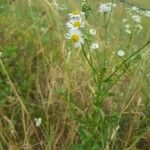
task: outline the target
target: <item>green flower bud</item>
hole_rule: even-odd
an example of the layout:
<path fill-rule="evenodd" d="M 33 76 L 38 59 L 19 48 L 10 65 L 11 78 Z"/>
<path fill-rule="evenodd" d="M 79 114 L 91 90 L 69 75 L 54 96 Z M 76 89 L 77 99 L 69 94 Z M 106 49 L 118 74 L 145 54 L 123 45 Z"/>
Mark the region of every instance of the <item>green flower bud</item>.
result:
<path fill-rule="evenodd" d="M 91 7 L 88 1 L 87 0 L 83 0 L 81 5 L 82 9 L 82 10 L 85 14 L 85 18 L 87 18 L 88 17 L 91 10 Z"/>

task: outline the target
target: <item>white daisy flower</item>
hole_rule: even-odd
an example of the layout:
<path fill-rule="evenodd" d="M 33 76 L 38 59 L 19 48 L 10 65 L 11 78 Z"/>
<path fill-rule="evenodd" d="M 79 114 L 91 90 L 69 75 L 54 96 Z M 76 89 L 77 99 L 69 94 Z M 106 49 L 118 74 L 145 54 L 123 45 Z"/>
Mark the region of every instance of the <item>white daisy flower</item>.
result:
<path fill-rule="evenodd" d="M 99 9 L 98 11 L 103 14 L 103 13 L 107 13 L 111 12 L 111 10 L 112 8 L 118 6 L 114 3 L 102 3 L 104 4 L 100 4 Z"/>
<path fill-rule="evenodd" d="M 119 57 L 123 57 L 125 54 L 126 53 L 122 50 L 119 50 L 117 53 L 117 54 Z"/>
<path fill-rule="evenodd" d="M 93 42 L 95 43 L 92 43 L 91 47 L 90 45 L 91 50 L 95 50 L 99 48 L 100 47 L 98 43 L 97 42 Z"/>
<path fill-rule="evenodd" d="M 96 30 L 94 29 L 90 29 L 89 33 L 92 35 L 96 35 Z"/>
<path fill-rule="evenodd" d="M 84 28 L 85 27 L 85 23 L 83 19 L 81 18 L 77 18 L 79 19 L 70 19 L 66 24 L 69 29 L 72 28 Z"/>
<path fill-rule="evenodd" d="M 35 121 L 36 127 L 39 127 L 40 126 L 42 122 L 42 118 L 36 118 L 34 119 Z"/>
<path fill-rule="evenodd" d="M 84 12 L 76 11 L 72 13 L 69 13 L 68 15 L 70 20 L 71 19 L 81 19 L 79 18 L 85 19 L 85 13 Z"/>
<path fill-rule="evenodd" d="M 76 28 L 72 28 L 72 30 L 71 28 L 67 34 L 66 33 L 66 38 L 72 40 L 74 42 L 75 46 L 75 48 L 80 48 L 81 46 L 84 42 L 83 35 L 81 31 Z"/>

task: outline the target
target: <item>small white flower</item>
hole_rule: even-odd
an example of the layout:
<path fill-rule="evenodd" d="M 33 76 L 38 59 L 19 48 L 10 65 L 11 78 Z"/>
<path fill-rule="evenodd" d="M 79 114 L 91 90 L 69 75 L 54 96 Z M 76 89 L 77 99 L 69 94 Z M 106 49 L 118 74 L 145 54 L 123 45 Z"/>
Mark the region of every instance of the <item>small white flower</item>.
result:
<path fill-rule="evenodd" d="M 146 17 L 150 17 L 150 11 L 148 10 L 147 11 L 146 10 L 144 14 Z"/>
<path fill-rule="evenodd" d="M 137 24 L 137 26 L 141 31 L 143 28 L 144 27 L 140 24 Z"/>
<path fill-rule="evenodd" d="M 103 14 L 103 13 L 107 13 L 111 12 L 111 10 L 112 8 L 118 6 L 114 3 L 102 3 L 104 4 L 100 4 L 99 9 L 98 11 Z"/>
<path fill-rule="evenodd" d="M 79 19 L 70 19 L 66 24 L 69 29 L 72 28 L 84 28 L 85 27 L 85 23 L 83 19 L 81 18 L 77 18 Z"/>
<path fill-rule="evenodd" d="M 90 29 L 89 33 L 92 35 L 96 35 L 96 30 L 94 29 Z"/>
<path fill-rule="evenodd" d="M 117 54 L 119 57 L 123 57 L 125 54 L 126 53 L 122 50 L 119 50 L 117 53 Z"/>
<path fill-rule="evenodd" d="M 126 18 L 122 20 L 123 23 L 127 22 L 127 19 Z"/>
<path fill-rule="evenodd" d="M 126 23 L 125 28 L 129 29 L 131 27 L 129 26 L 131 25 L 127 24 Z"/>
<path fill-rule="evenodd" d="M 125 31 L 127 34 L 131 34 L 133 32 L 131 30 L 127 29 L 125 29 Z"/>
<path fill-rule="evenodd" d="M 140 11 L 139 10 L 139 8 L 135 6 L 134 5 L 131 9 L 136 12 Z"/>
<path fill-rule="evenodd" d="M 72 40 L 74 42 L 75 46 L 75 48 L 80 48 L 84 42 L 83 35 L 81 31 L 75 28 L 71 28 L 73 29 L 70 29 L 68 33 L 66 34 L 66 38 Z"/>
<path fill-rule="evenodd" d="M 35 121 L 36 127 L 39 127 L 40 126 L 42 122 L 42 118 L 36 118 L 34 119 Z"/>
<path fill-rule="evenodd" d="M 141 21 L 141 17 L 138 15 L 133 15 L 132 18 L 136 23 L 140 23 Z"/>
<path fill-rule="evenodd" d="M 91 50 L 95 50 L 99 48 L 100 47 L 98 43 L 94 42 L 95 43 L 92 43 L 91 47 L 90 45 Z"/>

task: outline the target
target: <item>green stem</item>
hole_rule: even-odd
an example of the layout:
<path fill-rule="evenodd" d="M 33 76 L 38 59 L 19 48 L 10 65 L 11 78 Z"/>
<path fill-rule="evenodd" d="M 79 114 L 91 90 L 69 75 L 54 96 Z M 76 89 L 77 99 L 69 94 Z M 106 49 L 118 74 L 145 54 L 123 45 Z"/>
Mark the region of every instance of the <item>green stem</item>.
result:
<path fill-rule="evenodd" d="M 90 61 L 87 56 L 83 45 L 82 46 L 83 53 L 88 63 L 92 69 L 95 74 L 98 75 L 98 74 L 92 63 Z"/>
<path fill-rule="evenodd" d="M 111 10 L 109 14 L 107 23 L 105 24 L 106 28 L 108 28 L 110 21 L 110 20 L 112 13 L 113 6 L 114 0 L 112 0 Z"/>
<path fill-rule="evenodd" d="M 104 14 L 104 18 L 105 28 L 105 42 L 104 55 L 104 69 L 106 66 L 106 62 L 107 56 L 106 58 L 107 52 L 106 53 L 107 48 L 107 35 L 108 23 L 106 19 L 107 19 L 106 16 L 105 12 Z"/>
<path fill-rule="evenodd" d="M 98 92 L 102 91 L 101 90 L 101 87 L 105 72 L 106 65 L 107 55 L 106 57 L 107 53 L 107 31 L 108 25 L 106 13 L 104 13 L 104 24 L 105 36 L 104 34 L 105 41 L 105 45 L 103 53 L 102 62 L 102 64 L 100 64 L 100 75 L 98 77 Z"/>
<path fill-rule="evenodd" d="M 141 10 L 146 11 L 150 11 L 150 9 L 149 8 L 145 8 L 132 3 L 127 0 L 119 0 L 120 2 L 125 3 L 130 6 L 133 7 L 134 6 L 140 9 Z"/>
<path fill-rule="evenodd" d="M 115 70 L 111 75 L 104 80 L 104 82 L 105 82 L 112 78 L 115 74 L 122 66 L 124 64 L 134 56 L 146 47 L 150 44 L 150 40 L 148 40 L 144 46 L 143 46 L 135 52 L 125 59 Z"/>

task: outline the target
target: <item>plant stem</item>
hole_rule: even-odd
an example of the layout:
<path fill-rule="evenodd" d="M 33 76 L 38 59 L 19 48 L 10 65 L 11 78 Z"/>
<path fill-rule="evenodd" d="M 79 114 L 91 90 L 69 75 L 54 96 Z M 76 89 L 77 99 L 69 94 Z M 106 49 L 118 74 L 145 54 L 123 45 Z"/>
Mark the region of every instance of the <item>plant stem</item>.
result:
<path fill-rule="evenodd" d="M 105 82 L 112 78 L 115 74 L 122 66 L 124 64 L 134 56 L 146 47 L 150 44 L 150 40 L 149 40 L 145 43 L 147 44 L 143 44 L 145 45 L 143 46 L 135 52 L 125 59 L 116 69 L 111 75 L 104 80 L 104 82 Z"/>
<path fill-rule="evenodd" d="M 82 46 L 83 53 L 88 63 L 92 69 L 95 74 L 98 75 L 98 74 L 92 63 L 90 61 L 87 56 L 83 45 Z"/>

